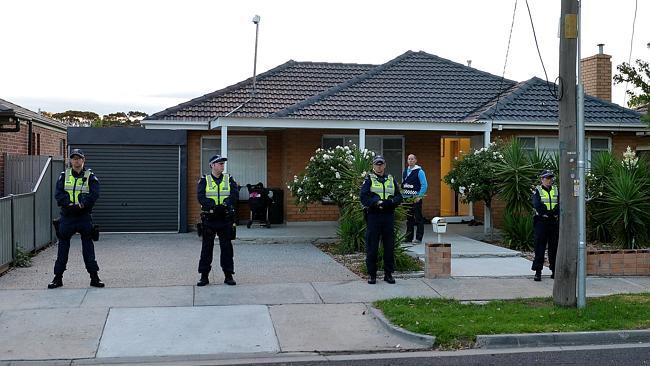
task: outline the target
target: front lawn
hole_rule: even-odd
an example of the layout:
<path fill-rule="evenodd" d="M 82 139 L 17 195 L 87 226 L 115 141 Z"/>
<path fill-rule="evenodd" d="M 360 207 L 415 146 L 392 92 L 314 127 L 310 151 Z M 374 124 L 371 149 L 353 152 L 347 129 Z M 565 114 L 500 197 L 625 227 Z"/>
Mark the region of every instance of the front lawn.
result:
<path fill-rule="evenodd" d="M 374 302 L 374 306 L 381 310 L 392 323 L 413 332 L 435 336 L 437 346 L 442 349 L 464 348 L 472 345 L 478 335 L 503 334 L 619 330 L 645 329 L 650 328 L 650 293 L 617 295 L 588 299 L 585 309 L 568 308 L 555 306 L 551 298 L 541 298 L 493 301 L 486 303 L 469 303 L 446 299 L 418 298 L 399 298 Z"/>

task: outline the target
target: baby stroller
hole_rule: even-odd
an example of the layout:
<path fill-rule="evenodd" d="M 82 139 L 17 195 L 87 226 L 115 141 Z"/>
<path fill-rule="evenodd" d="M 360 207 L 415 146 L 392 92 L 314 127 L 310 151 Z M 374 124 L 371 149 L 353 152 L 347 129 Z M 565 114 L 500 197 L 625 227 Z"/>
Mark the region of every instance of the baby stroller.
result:
<path fill-rule="evenodd" d="M 272 200 L 269 196 L 269 190 L 260 182 L 254 185 L 248 184 L 246 186 L 249 193 L 249 198 L 248 202 L 250 210 L 250 218 L 247 224 L 247 228 L 250 228 L 255 221 L 259 222 L 260 225 L 270 229 L 271 226 L 268 217 L 268 209 Z"/>

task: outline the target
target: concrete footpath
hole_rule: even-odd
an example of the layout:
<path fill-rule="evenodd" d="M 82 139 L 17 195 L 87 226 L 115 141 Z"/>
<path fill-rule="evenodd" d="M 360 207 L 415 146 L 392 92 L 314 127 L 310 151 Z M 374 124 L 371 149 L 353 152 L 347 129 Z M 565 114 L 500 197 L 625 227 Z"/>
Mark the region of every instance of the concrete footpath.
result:
<path fill-rule="evenodd" d="M 541 283 L 532 281 L 529 270 L 526 276 L 456 276 L 448 279 L 400 278 L 394 286 L 381 281 L 373 287 L 310 244 L 315 240 L 327 240 L 327 234 L 320 237 L 314 233 L 331 233 L 331 227 L 307 227 L 302 241 L 296 237 L 292 244 L 262 244 L 262 237 L 253 235 L 255 229 L 241 235 L 235 246 L 236 286 L 225 286 L 219 270 L 213 271 L 210 286 L 194 287 L 200 243 L 194 234 L 104 235 L 97 245 L 97 256 L 101 269 L 100 275 L 109 287 L 102 289 L 88 288 L 88 278 L 83 268 L 78 237 L 74 238 L 63 288 L 52 290 L 44 289 L 50 280 L 56 246 L 48 248 L 34 258 L 32 267 L 15 269 L 0 278 L 0 366 L 20 360 L 44 360 L 48 364 L 71 364 L 91 364 L 196 359 L 239 359 L 320 355 L 325 354 L 381 352 L 431 349 L 431 339 L 413 337 L 386 326 L 368 307 L 375 300 L 399 297 L 443 297 L 464 300 L 482 300 L 545 296 L 552 296 L 552 281 L 546 276 Z M 587 296 L 599 296 L 617 293 L 650 292 L 650 277 L 626 277 L 622 278 L 588 278 Z M 273 236 L 273 242 L 281 241 L 282 228 L 260 229 Z M 476 260 L 496 258 L 476 256 Z M 477 250 L 468 243 L 468 250 Z M 292 232 L 285 227 L 286 236 Z"/>

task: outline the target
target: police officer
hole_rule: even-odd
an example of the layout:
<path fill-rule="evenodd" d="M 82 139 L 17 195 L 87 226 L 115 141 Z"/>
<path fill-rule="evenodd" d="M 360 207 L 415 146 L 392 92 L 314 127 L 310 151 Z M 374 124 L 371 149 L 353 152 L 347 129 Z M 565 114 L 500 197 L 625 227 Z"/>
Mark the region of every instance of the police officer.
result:
<path fill-rule="evenodd" d="M 555 262 L 558 244 L 559 230 L 559 193 L 557 187 L 553 185 L 554 173 L 549 170 L 545 170 L 540 174 L 541 184 L 536 187 L 532 197 L 533 206 L 535 211 L 534 222 L 534 234 L 535 254 L 532 268 L 535 272 L 534 281 L 541 281 L 541 274 L 543 267 L 545 250 L 548 245 L 549 268 L 551 271 L 551 278 L 554 279 Z"/>
<path fill-rule="evenodd" d="M 201 217 L 202 221 L 202 246 L 198 270 L 201 276 L 196 286 L 204 286 L 209 283 L 215 236 L 218 235 L 220 248 L 220 264 L 225 276 L 224 283 L 228 285 L 236 285 L 234 278 L 233 246 L 231 240 L 234 218 L 234 206 L 238 197 L 238 186 L 232 177 L 228 174 L 223 173 L 227 158 L 215 154 L 209 161 L 211 169 L 211 174 L 202 176 L 198 183 L 197 190 L 197 197 L 202 209 Z"/>
<path fill-rule="evenodd" d="M 58 226 L 58 253 L 54 268 L 54 279 L 48 285 L 49 290 L 63 286 L 62 278 L 67 264 L 71 237 L 77 232 L 81 234 L 82 253 L 86 269 L 90 275 L 90 286 L 101 288 L 105 286 L 98 276 L 99 268 L 95 258 L 94 245 L 92 240 L 93 232 L 93 227 L 91 215 L 92 209 L 99 196 L 100 188 L 99 180 L 91 170 L 85 168 L 85 155 L 81 149 L 72 149 L 69 156 L 70 166 L 60 176 L 56 185 L 55 199 L 61 208 Z"/>
<path fill-rule="evenodd" d="M 385 160 L 382 156 L 378 155 L 373 158 L 373 171 L 367 175 L 360 192 L 360 200 L 367 213 L 366 248 L 366 264 L 369 276 L 368 284 L 376 284 L 377 258 L 380 238 L 383 242 L 384 254 L 383 258 L 384 266 L 384 281 L 394 285 L 395 281 L 392 275 L 395 263 L 394 254 L 394 209 L 403 201 L 397 182 L 391 174 L 385 175 Z"/>
<path fill-rule="evenodd" d="M 404 170 L 402 177 L 402 193 L 404 198 L 415 197 L 415 201 L 410 205 L 407 217 L 406 236 L 404 241 L 418 244 L 422 242 L 424 231 L 424 219 L 422 213 L 422 200 L 427 190 L 428 185 L 424 171 L 417 163 L 417 157 L 413 154 L 409 154 L 407 160 L 408 165 Z M 416 228 L 415 236 L 414 240 L 414 228 Z"/>

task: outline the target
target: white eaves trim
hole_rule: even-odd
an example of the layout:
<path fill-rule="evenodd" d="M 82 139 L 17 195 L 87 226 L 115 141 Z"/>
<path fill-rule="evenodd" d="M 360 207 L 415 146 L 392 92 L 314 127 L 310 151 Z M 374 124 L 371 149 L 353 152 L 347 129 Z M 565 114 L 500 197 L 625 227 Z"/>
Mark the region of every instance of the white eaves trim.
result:
<path fill-rule="evenodd" d="M 208 130 L 209 125 L 209 121 L 198 121 L 176 120 L 144 120 L 139 123 L 147 129 L 163 129 L 186 130 Z"/>
<path fill-rule="evenodd" d="M 361 129 L 374 130 L 403 130 L 440 131 L 481 132 L 485 132 L 489 121 L 482 121 L 478 123 L 464 122 L 432 122 L 391 121 L 336 120 L 301 119 L 285 118 L 244 118 L 220 117 L 210 122 L 210 129 L 225 127 L 260 128 L 294 128 L 317 129 L 346 129 L 357 130 Z"/>
<path fill-rule="evenodd" d="M 521 121 L 499 120 L 492 121 L 494 131 L 495 130 L 510 129 L 533 130 L 558 130 L 558 122 L 546 121 Z M 636 124 L 629 124 L 610 122 L 612 123 L 585 123 L 585 129 L 592 131 L 644 131 L 649 130 L 648 126 L 642 123 Z"/>

